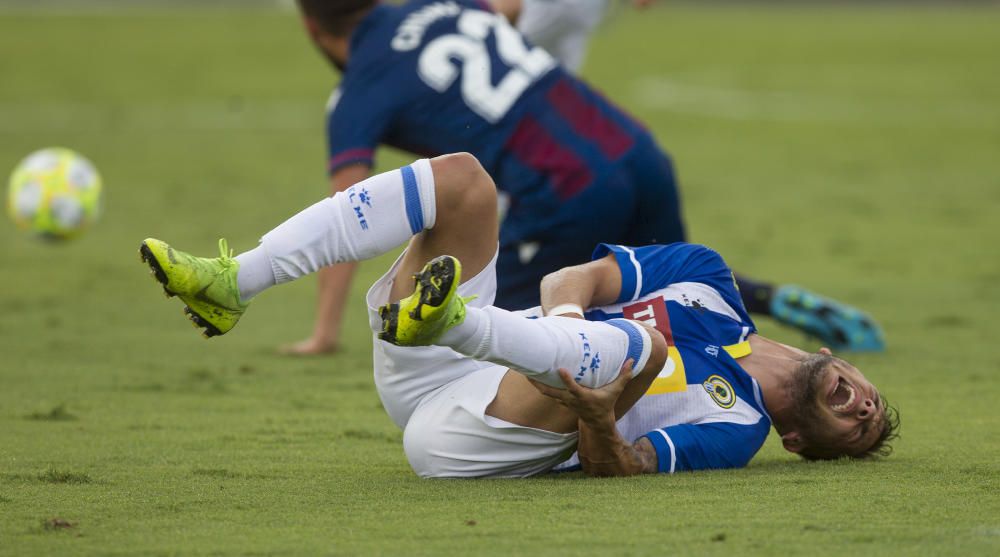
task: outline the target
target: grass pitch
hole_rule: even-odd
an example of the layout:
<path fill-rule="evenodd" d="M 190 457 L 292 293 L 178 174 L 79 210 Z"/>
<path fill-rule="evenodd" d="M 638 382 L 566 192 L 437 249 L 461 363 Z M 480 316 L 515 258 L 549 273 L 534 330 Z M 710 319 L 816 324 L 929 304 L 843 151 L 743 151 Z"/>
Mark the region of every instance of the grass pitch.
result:
<path fill-rule="evenodd" d="M 1000 447 L 995 313 L 1000 306 L 1000 180 L 996 165 L 1000 136 L 999 12 L 993 9 L 905 8 L 704 8 L 668 6 L 642 15 L 619 14 L 599 36 L 584 74 L 649 124 L 678 162 L 692 239 L 714 246 L 746 274 L 802 283 L 870 310 L 887 329 L 889 352 L 853 359 L 901 410 L 904 428 L 894 456 L 882 462 L 802 463 L 783 451 L 774 436 L 746 470 L 607 480 L 570 475 L 518 481 L 420 481 L 408 470 L 398 432 L 381 410 L 370 376 L 370 339 L 361 299 L 367 284 L 387 266 L 389 258 L 367 264 L 355 284 L 343 350 L 334 358 L 286 359 L 274 354 L 275 345 L 305 336 L 311 328 L 314 282 L 307 280 L 262 295 L 234 334 L 206 343 L 185 324 L 179 304 L 163 300 L 135 254 L 141 238 L 155 235 L 191 251 L 213 254 L 218 234 L 242 250 L 273 225 L 324 195 L 323 104 L 336 79 L 311 49 L 292 14 L 266 11 L 210 12 L 185 10 L 71 15 L 0 14 L 0 168 L 11 168 L 32 149 L 56 144 L 74 147 L 93 159 L 104 175 L 107 191 L 104 219 L 85 238 L 63 245 L 44 245 L 5 227 L 0 242 L 0 554 L 511 554 L 982 554 L 1000 553 Z M 814 344 L 763 319 L 762 332 L 788 342 Z M 385 151 L 379 165 L 386 170 L 408 159 Z"/>

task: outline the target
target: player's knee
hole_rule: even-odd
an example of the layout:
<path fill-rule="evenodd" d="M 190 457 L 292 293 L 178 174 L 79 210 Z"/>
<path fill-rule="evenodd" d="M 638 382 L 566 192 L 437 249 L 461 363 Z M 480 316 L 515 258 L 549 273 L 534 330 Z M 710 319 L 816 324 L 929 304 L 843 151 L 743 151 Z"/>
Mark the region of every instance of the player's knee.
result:
<path fill-rule="evenodd" d="M 439 217 L 449 215 L 459 215 L 478 219 L 496 217 L 496 187 L 492 179 L 474 155 L 462 152 L 442 156 L 431 160 L 432 169 L 434 174 Z"/>
<path fill-rule="evenodd" d="M 411 417 L 404 431 L 403 442 L 404 452 L 413 471 L 421 478 L 450 477 L 450 461 L 449 457 L 454 451 L 448 447 L 449 436 L 444 417 L 447 413 L 422 412 L 418 409 Z"/>
<path fill-rule="evenodd" d="M 411 467 L 417 475 L 424 478 L 433 476 L 435 468 L 431 445 L 433 441 L 434 428 L 425 427 L 425 424 L 415 424 L 409 423 L 404 431 L 403 442 L 404 452 Z"/>
<path fill-rule="evenodd" d="M 666 340 L 660 332 L 651 326 L 641 323 L 637 323 L 645 329 L 649 336 L 650 340 L 650 355 L 645 366 L 642 370 L 633 370 L 633 376 L 643 373 L 649 373 L 658 374 L 665 366 L 668 355 L 668 346 Z"/>

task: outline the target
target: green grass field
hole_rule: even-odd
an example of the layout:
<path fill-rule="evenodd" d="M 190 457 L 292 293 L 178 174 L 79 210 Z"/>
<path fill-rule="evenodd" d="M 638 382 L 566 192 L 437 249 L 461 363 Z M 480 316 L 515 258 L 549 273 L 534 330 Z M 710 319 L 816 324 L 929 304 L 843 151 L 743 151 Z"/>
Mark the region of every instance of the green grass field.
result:
<path fill-rule="evenodd" d="M 287 216 L 325 195 L 323 106 L 336 78 L 308 45 L 293 14 L 274 11 L 169 11 L 66 15 L 0 11 L 0 170 L 42 145 L 70 145 L 94 159 L 106 179 L 106 211 L 100 224 L 77 242 L 50 246 L 0 225 L 0 554 L 298 554 L 893 555 L 994 555 L 1000 553 L 1000 359 L 995 322 L 1000 305 L 1000 58 L 1000 10 L 939 8 L 708 8 L 668 6 L 643 15 L 619 14 L 599 36 L 584 74 L 649 124 L 677 161 L 692 239 L 715 247 L 746 274 L 799 283 L 856 303 L 873 313 L 886 328 L 889 351 L 853 359 L 901 410 L 903 425 L 895 456 L 880 462 L 803 463 L 782 450 L 774 435 L 747 470 L 607 480 L 571 475 L 516 481 L 419 481 L 401 453 L 401 434 L 384 414 L 373 387 L 363 292 L 390 259 L 369 262 L 356 282 L 343 351 L 333 358 L 287 359 L 274 354 L 276 345 L 308 335 L 315 283 L 308 279 L 261 296 L 235 333 L 209 342 L 201 340 L 140 264 L 136 249 L 145 236 L 160 236 L 186 249 L 211 255 L 221 234 L 239 251 Z M 793 332 L 761 319 L 762 332 L 783 341 L 817 346 Z M 386 152 L 378 160 L 384 170 L 406 162 L 408 157 Z"/>

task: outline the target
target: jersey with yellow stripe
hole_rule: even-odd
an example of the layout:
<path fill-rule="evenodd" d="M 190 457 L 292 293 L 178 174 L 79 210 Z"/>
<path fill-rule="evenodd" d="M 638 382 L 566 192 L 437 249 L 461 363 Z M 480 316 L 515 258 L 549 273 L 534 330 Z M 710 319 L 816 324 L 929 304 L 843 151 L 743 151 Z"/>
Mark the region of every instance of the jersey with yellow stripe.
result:
<path fill-rule="evenodd" d="M 621 293 L 616 303 L 587 311 L 585 318 L 600 321 L 622 317 L 647 323 L 663 334 L 669 346 L 667 363 L 644 396 L 618 423 L 619 430 L 626 439 L 648 438 L 657 452 L 659 472 L 742 467 L 746 465 L 763 444 L 769 432 L 770 422 L 758 383 L 738 364 L 737 359 L 750 353 L 748 336 L 757 330 L 743 305 L 731 271 L 719 254 L 704 246 L 682 243 L 634 248 L 603 244 L 594 251 L 593 259 L 614 255 L 623 276 Z M 576 455 L 560 468 L 579 464 Z"/>

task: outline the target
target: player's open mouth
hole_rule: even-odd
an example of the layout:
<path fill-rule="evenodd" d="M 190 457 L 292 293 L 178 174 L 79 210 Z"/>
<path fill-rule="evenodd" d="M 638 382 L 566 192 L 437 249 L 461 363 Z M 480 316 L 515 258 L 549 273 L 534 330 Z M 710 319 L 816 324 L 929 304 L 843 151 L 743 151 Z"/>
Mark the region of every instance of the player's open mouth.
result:
<path fill-rule="evenodd" d="M 832 410 L 836 412 L 845 412 L 851 410 L 857 398 L 856 389 L 842 377 L 838 377 L 837 382 L 833 390 L 828 397 L 828 401 Z"/>

